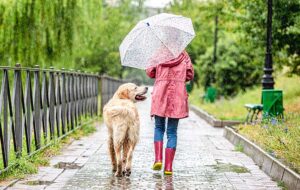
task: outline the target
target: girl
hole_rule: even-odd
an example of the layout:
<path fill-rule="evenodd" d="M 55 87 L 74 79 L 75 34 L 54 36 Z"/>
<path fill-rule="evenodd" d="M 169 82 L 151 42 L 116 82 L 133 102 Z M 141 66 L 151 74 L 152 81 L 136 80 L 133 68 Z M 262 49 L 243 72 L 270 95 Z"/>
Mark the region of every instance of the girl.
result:
<path fill-rule="evenodd" d="M 155 117 L 154 145 L 155 151 L 155 161 L 153 166 L 153 170 L 161 170 L 162 166 L 162 162 L 163 138 L 165 130 L 165 123 L 167 117 L 167 146 L 165 150 L 165 154 L 164 173 L 167 175 L 172 175 L 172 164 L 176 150 L 177 140 L 177 128 L 179 119 L 188 117 L 188 95 L 185 86 L 185 82 L 192 80 L 194 76 L 194 72 L 189 55 L 184 50 L 178 57 L 174 59 L 150 68 L 145 71 L 150 78 L 155 78 L 155 82 L 152 94 L 151 115 Z"/>

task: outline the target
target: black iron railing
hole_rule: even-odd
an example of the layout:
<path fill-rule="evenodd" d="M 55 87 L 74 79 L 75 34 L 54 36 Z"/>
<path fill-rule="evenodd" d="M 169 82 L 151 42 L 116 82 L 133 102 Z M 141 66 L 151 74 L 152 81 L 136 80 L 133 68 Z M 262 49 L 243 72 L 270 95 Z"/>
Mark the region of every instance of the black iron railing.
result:
<path fill-rule="evenodd" d="M 34 152 L 43 148 L 51 143 L 51 139 L 60 138 L 69 133 L 82 124 L 82 116 L 94 116 L 98 115 L 99 76 L 97 75 L 79 72 L 49 69 L 41 69 L 37 66 L 34 68 L 22 68 L 18 63 L 15 67 L 0 67 L 0 76 L 2 80 L 0 96 L 0 138 L 2 159 L 0 159 L 0 172 L 8 168 L 10 160 L 19 158 L 25 155 L 30 155 Z"/>

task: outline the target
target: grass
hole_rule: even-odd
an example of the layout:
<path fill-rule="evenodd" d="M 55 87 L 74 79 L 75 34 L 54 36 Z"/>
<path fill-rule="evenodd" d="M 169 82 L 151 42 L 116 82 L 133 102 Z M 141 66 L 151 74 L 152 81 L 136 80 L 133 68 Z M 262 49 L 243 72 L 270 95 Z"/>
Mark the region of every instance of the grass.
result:
<path fill-rule="evenodd" d="M 285 121 L 273 120 L 252 125 L 248 124 L 240 125 L 236 127 L 239 133 L 246 137 L 252 141 L 257 144 L 265 150 L 272 156 L 280 160 L 286 164 L 292 169 L 299 173 L 300 173 L 300 114 L 300 110 L 292 114 L 286 114 Z"/>
<path fill-rule="evenodd" d="M 241 144 L 239 143 L 235 145 L 235 151 L 242 152 L 244 152 L 244 146 Z"/>
<path fill-rule="evenodd" d="M 26 175 L 31 174 L 37 173 L 39 165 L 40 166 L 48 166 L 49 164 L 50 158 L 55 155 L 59 154 L 62 147 L 70 143 L 73 139 L 78 140 L 76 139 L 80 139 L 80 137 L 87 136 L 96 131 L 96 129 L 94 125 L 83 125 L 83 126 L 79 128 L 69 135 L 59 140 L 55 139 L 53 141 L 51 145 L 43 150 L 37 153 L 30 157 L 22 157 L 18 159 L 15 159 L 8 170 L 0 174 L 0 181 L 7 179 L 24 178 Z"/>
<path fill-rule="evenodd" d="M 278 181 L 277 183 L 278 187 L 279 187 L 283 190 L 288 190 L 284 182 L 282 181 Z"/>
<path fill-rule="evenodd" d="M 199 107 L 219 119 L 226 120 L 235 120 L 244 121 L 247 114 L 247 110 L 243 107 L 247 103 L 260 103 L 261 99 L 261 86 L 249 90 L 246 92 L 240 93 L 235 97 L 228 99 L 222 99 L 218 100 L 214 103 L 208 103 L 202 102 L 201 97 L 204 94 L 203 89 L 199 88 L 194 89 L 189 98 L 190 103 Z M 284 99 L 283 101 L 286 112 L 294 112 L 300 109 L 300 89 L 299 87 L 300 77 L 296 76 L 288 77 L 284 75 L 281 75 L 275 78 L 275 88 L 283 90 L 283 95 Z"/>

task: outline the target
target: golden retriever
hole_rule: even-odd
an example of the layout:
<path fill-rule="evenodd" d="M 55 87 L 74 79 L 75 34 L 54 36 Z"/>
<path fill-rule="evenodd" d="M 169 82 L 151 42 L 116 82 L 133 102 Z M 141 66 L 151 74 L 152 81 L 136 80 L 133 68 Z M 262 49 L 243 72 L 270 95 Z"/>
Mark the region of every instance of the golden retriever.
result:
<path fill-rule="evenodd" d="M 132 156 L 133 151 L 139 139 L 140 122 L 138 112 L 135 103 L 138 101 L 142 101 L 146 99 L 147 87 L 139 87 L 132 83 L 127 83 L 120 86 L 117 90 L 114 95 L 104 107 L 103 112 L 104 121 L 108 129 L 108 144 L 113 170 L 115 172 L 115 176 L 120 177 L 124 175 L 130 176 L 131 172 Z M 120 155 L 122 151 L 123 155 Z"/>

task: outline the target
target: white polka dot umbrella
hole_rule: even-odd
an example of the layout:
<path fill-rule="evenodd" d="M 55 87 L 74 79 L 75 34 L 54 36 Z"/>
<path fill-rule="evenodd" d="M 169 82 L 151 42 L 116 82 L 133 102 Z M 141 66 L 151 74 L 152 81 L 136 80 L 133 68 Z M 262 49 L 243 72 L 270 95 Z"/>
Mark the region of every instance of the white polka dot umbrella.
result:
<path fill-rule="evenodd" d="M 181 52 L 182 52 L 195 36 L 195 34 L 192 23 L 191 19 L 178 15 L 163 13 L 150 17 L 137 23 L 137 24 L 129 33 L 124 39 L 119 48 L 120 52 L 121 60 L 122 65 L 141 69 L 145 69 L 151 67 L 178 57 Z"/>

